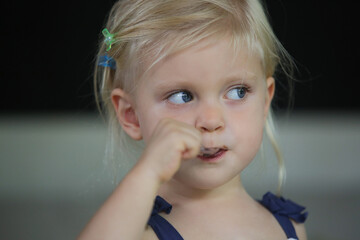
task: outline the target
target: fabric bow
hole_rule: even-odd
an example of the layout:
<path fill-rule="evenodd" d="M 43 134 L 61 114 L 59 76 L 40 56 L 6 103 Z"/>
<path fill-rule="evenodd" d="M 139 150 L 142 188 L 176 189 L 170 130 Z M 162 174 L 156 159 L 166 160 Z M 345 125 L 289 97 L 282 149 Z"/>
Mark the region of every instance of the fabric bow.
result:
<path fill-rule="evenodd" d="M 168 214 L 170 213 L 172 209 L 172 205 L 167 202 L 162 198 L 159 196 L 157 196 L 155 202 L 154 209 L 153 207 L 152 215 L 153 215 L 157 214 L 161 212 L 166 212 L 164 213 Z"/>
<path fill-rule="evenodd" d="M 260 202 L 275 215 L 286 216 L 290 218 L 299 223 L 303 223 L 306 219 L 308 215 L 308 212 L 303 212 L 306 208 L 302 206 L 295 203 L 290 200 L 286 200 L 282 197 L 278 197 L 273 194 L 269 192 L 264 195 L 262 200 Z"/>

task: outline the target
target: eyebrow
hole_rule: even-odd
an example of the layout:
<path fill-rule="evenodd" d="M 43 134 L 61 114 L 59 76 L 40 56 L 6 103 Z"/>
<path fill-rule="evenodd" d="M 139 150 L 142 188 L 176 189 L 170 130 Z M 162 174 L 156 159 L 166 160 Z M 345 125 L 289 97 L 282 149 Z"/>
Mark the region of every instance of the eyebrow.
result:
<path fill-rule="evenodd" d="M 176 79 L 174 78 L 167 81 L 163 81 L 154 83 L 154 88 L 156 88 L 156 91 L 161 91 L 170 88 L 177 88 L 181 89 L 183 88 L 185 89 L 192 86 L 194 81 L 178 78 Z M 225 84 L 233 84 L 231 83 L 242 81 L 240 82 L 251 81 L 256 81 L 258 78 L 258 76 L 254 74 L 244 73 L 240 73 L 242 74 L 233 74 L 225 77 L 220 80 Z"/>
<path fill-rule="evenodd" d="M 187 81 L 182 81 L 180 80 L 175 82 L 171 79 L 168 79 L 170 80 L 159 82 L 154 83 L 153 87 L 154 87 L 156 92 L 162 92 L 162 91 L 175 88 L 182 89 L 184 88 L 185 89 L 191 86 L 192 85 L 191 82 Z"/>
<path fill-rule="evenodd" d="M 245 81 L 254 81 L 258 79 L 258 76 L 255 74 L 248 72 L 242 72 L 239 74 L 240 73 L 230 75 L 223 78 L 222 81 L 227 83 L 236 82 L 240 80 Z"/>

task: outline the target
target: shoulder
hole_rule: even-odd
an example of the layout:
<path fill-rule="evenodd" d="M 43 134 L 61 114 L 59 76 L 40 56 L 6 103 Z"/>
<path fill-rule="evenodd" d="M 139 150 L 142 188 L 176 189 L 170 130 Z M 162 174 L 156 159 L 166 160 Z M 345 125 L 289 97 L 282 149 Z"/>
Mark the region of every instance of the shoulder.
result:
<path fill-rule="evenodd" d="M 292 220 L 291 221 L 294 227 L 299 240 L 307 240 L 307 236 L 305 227 L 304 223 L 298 223 Z"/>
<path fill-rule="evenodd" d="M 288 199 L 286 199 L 280 196 L 277 196 L 269 192 L 264 195 L 262 200 L 259 202 L 262 204 L 272 213 L 276 216 L 280 216 L 287 217 L 291 221 L 291 225 L 293 225 L 296 234 L 300 240 L 305 240 L 307 239 L 305 227 L 303 223 L 304 223 L 309 213 L 305 212 L 305 207 L 304 207 Z M 283 222 L 278 220 L 280 224 L 285 229 L 290 222 L 287 221 Z"/>

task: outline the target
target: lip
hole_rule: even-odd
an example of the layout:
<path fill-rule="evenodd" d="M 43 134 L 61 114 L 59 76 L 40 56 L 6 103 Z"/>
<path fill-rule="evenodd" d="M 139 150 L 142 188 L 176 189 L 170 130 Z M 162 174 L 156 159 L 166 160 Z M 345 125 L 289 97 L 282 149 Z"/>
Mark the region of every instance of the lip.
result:
<path fill-rule="evenodd" d="M 205 162 L 217 162 L 221 160 L 226 153 L 227 151 L 227 149 L 220 149 L 220 151 L 219 151 L 212 157 L 206 157 L 198 155 L 197 158 L 198 158 Z"/>

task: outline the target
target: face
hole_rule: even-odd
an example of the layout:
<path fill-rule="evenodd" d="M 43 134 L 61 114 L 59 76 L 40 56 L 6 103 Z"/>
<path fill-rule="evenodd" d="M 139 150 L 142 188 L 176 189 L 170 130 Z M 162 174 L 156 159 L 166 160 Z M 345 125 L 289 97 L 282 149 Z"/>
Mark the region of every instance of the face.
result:
<path fill-rule="evenodd" d="M 254 54 L 250 55 L 245 51 L 241 51 L 235 56 L 228 39 L 224 39 L 215 43 L 206 41 L 168 57 L 155 66 L 139 84 L 134 96 L 135 110 L 143 138 L 146 144 L 158 122 L 164 118 L 170 118 L 190 124 L 201 132 L 204 146 L 213 147 L 226 147 L 227 150 L 222 160 L 218 162 L 205 162 L 197 158 L 189 160 L 183 162 L 178 172 L 174 178 L 185 183 L 201 188 L 210 188 L 223 184 L 237 176 L 251 161 L 255 156 L 260 146 L 262 140 L 264 123 L 274 90 L 274 83 L 273 78 L 265 79 L 260 58 Z"/>

